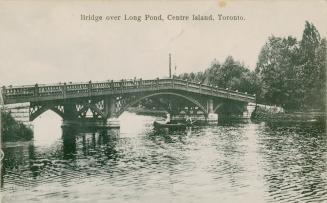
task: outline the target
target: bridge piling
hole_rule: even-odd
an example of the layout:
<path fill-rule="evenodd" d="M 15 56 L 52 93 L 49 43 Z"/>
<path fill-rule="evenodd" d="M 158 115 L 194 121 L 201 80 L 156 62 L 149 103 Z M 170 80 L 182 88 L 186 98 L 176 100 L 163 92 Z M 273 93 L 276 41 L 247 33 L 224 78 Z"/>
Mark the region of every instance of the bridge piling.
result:
<path fill-rule="evenodd" d="M 77 113 L 75 107 L 75 105 L 73 103 L 67 102 L 64 105 L 64 114 L 65 116 L 64 121 L 65 119 L 70 120 L 72 120 L 77 118 Z"/>
<path fill-rule="evenodd" d="M 208 111 L 207 122 L 209 123 L 213 123 L 211 124 L 216 123 L 214 124 L 218 123 L 218 114 L 214 112 L 214 104 L 213 99 L 208 99 L 207 102 L 207 113 Z"/>
<path fill-rule="evenodd" d="M 118 117 L 117 119 L 116 110 L 116 105 L 115 98 L 113 97 L 106 97 L 104 100 L 104 112 L 106 116 L 107 114 L 107 127 L 112 128 L 120 128 L 120 123 Z"/>

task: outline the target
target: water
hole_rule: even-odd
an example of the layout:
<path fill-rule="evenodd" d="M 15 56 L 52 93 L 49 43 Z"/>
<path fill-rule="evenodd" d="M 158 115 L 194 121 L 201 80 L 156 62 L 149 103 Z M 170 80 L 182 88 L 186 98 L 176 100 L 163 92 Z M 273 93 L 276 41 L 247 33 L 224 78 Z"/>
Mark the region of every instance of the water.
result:
<path fill-rule="evenodd" d="M 3 149 L 6 155 L 2 165 L 2 177 L 1 186 L 2 202 L 163 202 L 327 202 L 327 138 L 324 132 L 315 127 L 269 126 L 263 123 L 259 124 L 233 122 L 229 124 L 214 126 L 205 126 L 186 130 L 186 132 L 157 132 L 152 129 L 152 123 L 155 118 L 148 116 L 138 116 L 128 113 L 124 113 L 121 118 L 121 131 L 119 139 L 105 132 L 89 133 L 79 133 L 69 130 L 62 132 L 58 120 L 51 123 L 51 119 L 40 119 L 39 123 L 35 123 L 35 140 L 30 142 L 4 143 Z"/>

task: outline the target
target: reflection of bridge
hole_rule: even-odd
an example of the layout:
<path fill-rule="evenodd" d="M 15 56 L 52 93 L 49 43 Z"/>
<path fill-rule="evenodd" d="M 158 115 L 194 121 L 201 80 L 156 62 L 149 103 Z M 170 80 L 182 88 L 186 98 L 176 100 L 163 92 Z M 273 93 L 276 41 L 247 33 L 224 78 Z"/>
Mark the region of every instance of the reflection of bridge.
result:
<path fill-rule="evenodd" d="M 141 101 L 150 99 L 160 107 L 163 108 L 173 115 L 184 114 L 196 114 L 201 113 L 207 120 L 217 120 L 217 114 L 241 114 L 246 111 L 246 107 L 249 102 L 255 102 L 255 97 L 251 95 L 207 85 L 176 79 L 167 78 L 169 79 L 141 80 L 129 80 L 98 82 L 78 83 L 66 83 L 50 85 L 19 86 L 15 87 L 10 86 L 2 88 L 2 96 L 5 104 L 9 104 L 29 102 L 29 119 L 32 121 L 44 112 L 48 110 L 52 110 L 60 116 L 68 123 L 77 121 L 81 123 L 89 121 L 96 121 L 109 126 L 119 125 L 116 119 L 129 107 L 136 104 Z"/>

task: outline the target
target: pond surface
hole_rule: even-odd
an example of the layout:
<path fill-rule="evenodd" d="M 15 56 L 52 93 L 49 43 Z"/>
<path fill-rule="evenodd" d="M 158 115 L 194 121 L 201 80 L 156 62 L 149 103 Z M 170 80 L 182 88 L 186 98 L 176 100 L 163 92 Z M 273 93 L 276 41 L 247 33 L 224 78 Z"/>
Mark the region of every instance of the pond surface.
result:
<path fill-rule="evenodd" d="M 327 202 L 327 137 L 324 131 L 314 126 L 270 126 L 263 123 L 257 124 L 249 122 L 233 122 L 216 126 L 203 126 L 180 132 L 154 131 L 152 125 L 155 117 L 124 113 L 121 118 L 120 136 L 116 138 L 111 132 L 91 132 L 81 133 L 73 129 L 61 131 L 59 122 L 44 121 L 36 124 L 34 141 L 27 142 L 3 143 L 2 149 L 6 155 L 2 163 L 1 193 L 3 202 L 142 202 Z"/>

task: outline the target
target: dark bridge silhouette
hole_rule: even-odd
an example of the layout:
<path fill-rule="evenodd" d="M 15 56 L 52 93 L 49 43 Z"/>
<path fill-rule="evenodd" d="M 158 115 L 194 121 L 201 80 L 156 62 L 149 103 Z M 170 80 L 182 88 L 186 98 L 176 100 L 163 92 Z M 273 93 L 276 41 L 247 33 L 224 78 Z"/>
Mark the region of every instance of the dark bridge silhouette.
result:
<path fill-rule="evenodd" d="M 152 99 L 168 112 L 173 115 L 177 115 L 181 113 L 192 114 L 202 113 L 207 120 L 217 120 L 217 113 L 228 114 L 240 114 L 246 110 L 246 107 L 249 102 L 255 102 L 255 96 L 235 91 L 173 78 L 163 79 L 158 79 L 151 80 L 129 80 L 98 82 L 78 83 L 67 83 L 46 85 L 22 86 L 14 86 L 2 87 L 2 96 L 4 104 L 24 103 L 29 101 L 29 119 L 32 121 L 44 112 L 48 110 L 52 110 L 63 118 L 64 122 L 77 122 L 95 121 L 107 126 L 117 126 L 120 124 L 114 119 L 119 117 L 127 108 L 136 104 L 143 100 Z M 88 117 L 86 112 L 91 112 L 92 116 Z"/>

